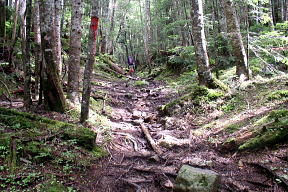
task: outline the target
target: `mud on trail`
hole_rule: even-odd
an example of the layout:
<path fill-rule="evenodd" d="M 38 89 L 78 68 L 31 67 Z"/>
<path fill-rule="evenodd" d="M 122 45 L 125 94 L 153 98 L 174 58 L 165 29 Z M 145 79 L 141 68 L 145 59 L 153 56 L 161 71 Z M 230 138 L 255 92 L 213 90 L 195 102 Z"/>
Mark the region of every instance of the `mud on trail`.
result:
<path fill-rule="evenodd" d="M 83 185 L 79 186 L 79 190 L 104 192 L 108 191 L 115 192 L 133 191 L 142 192 L 173 191 L 173 185 L 180 167 L 184 164 L 188 164 L 196 167 L 213 170 L 219 173 L 222 177 L 220 191 L 285 191 L 285 187 L 276 183 L 278 181 L 274 176 L 267 172 L 257 165 L 265 160 L 277 167 L 287 167 L 287 160 L 281 160 L 277 157 L 284 156 L 287 151 L 287 145 L 282 146 L 276 151 L 266 150 L 258 153 L 238 153 L 234 151 L 223 153 L 218 146 L 208 141 L 209 135 L 198 137 L 191 135 L 191 131 L 198 128 L 197 123 L 193 122 L 193 118 L 179 117 L 178 124 L 167 126 L 169 123 L 161 113 L 160 115 L 158 108 L 176 96 L 173 92 L 167 88 L 163 82 L 152 80 L 140 86 L 136 86 L 138 79 L 110 81 L 98 77 L 96 86 L 94 83 L 92 90 L 94 94 L 100 91 L 105 93 L 105 105 L 110 106 L 112 110 L 109 116 L 110 122 L 109 124 L 110 128 L 108 132 L 96 130 L 98 133 L 96 141 L 98 145 L 104 145 L 110 155 L 98 162 L 93 167 L 87 174 L 83 181 Z M 152 142 L 148 142 L 147 135 L 143 133 L 146 131 L 151 134 Z M 247 162 L 256 162 L 254 165 Z M 97 99 L 97 95 L 93 97 Z"/>

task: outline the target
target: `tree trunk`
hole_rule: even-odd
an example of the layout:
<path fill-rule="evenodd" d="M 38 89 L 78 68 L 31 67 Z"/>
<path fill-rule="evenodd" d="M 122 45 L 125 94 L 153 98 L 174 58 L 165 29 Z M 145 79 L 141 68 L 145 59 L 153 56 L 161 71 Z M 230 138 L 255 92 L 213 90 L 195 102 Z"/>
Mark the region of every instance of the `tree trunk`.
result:
<path fill-rule="evenodd" d="M 6 3 L 5 0 L 0 0 L 0 41 L 2 37 L 5 42 L 6 32 L 6 5 L 5 7 Z"/>
<path fill-rule="evenodd" d="M 149 69 L 149 73 L 151 73 L 152 67 L 152 63 L 151 46 L 152 37 L 151 28 L 151 17 L 150 4 L 150 0 L 145 0 L 145 14 L 146 20 L 145 31 L 144 46 L 146 58 L 146 61 L 148 65 Z"/>
<path fill-rule="evenodd" d="M 287 21 L 288 20 L 287 13 L 288 9 L 287 11 L 288 4 L 288 0 L 282 0 L 284 1 L 283 4 L 284 2 L 283 7 L 283 21 Z"/>
<path fill-rule="evenodd" d="M 203 13 L 202 0 L 192 0 L 192 30 L 193 40 L 195 45 L 196 57 L 197 61 L 198 73 L 199 85 L 210 87 L 212 87 L 213 83 L 212 75 L 210 70 L 209 61 L 207 50 L 207 44 L 204 29 L 204 22 Z"/>
<path fill-rule="evenodd" d="M 112 0 L 112 9 L 110 23 L 111 23 L 109 31 L 108 49 L 108 54 L 113 55 L 114 49 L 114 35 L 112 35 L 114 31 L 115 25 L 115 14 L 116 4 L 116 0 Z"/>
<path fill-rule="evenodd" d="M 26 16 L 27 14 L 26 23 L 27 21 L 26 30 L 26 37 L 21 41 L 26 41 L 22 43 L 27 45 L 23 46 L 26 48 L 24 56 L 25 57 L 24 70 L 24 106 L 27 110 L 28 109 L 30 108 L 32 103 L 31 94 L 31 64 L 30 57 L 31 47 L 30 49 L 31 41 L 30 35 L 31 29 L 31 25 L 32 7 L 32 0 L 28 0 L 27 2 L 26 9 Z"/>
<path fill-rule="evenodd" d="M 58 71 L 57 65 L 54 59 L 55 57 L 53 53 L 53 49 L 54 45 L 53 46 L 54 38 L 54 20 L 53 16 L 54 14 L 54 0 L 42 0 L 41 3 L 40 9 L 42 25 L 41 26 L 41 42 L 42 50 L 44 57 L 45 61 L 45 65 L 43 69 L 44 71 L 43 84 L 44 100 L 45 104 L 50 110 L 60 112 L 65 112 L 65 106 L 66 104 L 63 91 L 60 83 L 60 79 Z"/>
<path fill-rule="evenodd" d="M 83 92 L 81 106 L 81 113 L 80 122 L 83 123 L 89 118 L 89 106 L 90 102 L 91 84 L 91 77 L 93 69 L 93 66 L 95 62 L 96 46 L 96 38 L 98 26 L 99 19 L 98 18 L 99 1 L 98 0 L 94 0 L 93 2 L 92 0 L 92 11 L 90 28 L 89 33 L 89 41 L 88 48 L 89 52 L 88 57 L 88 61 L 85 67 L 84 73 L 83 86 Z"/>
<path fill-rule="evenodd" d="M 15 0 L 15 12 L 13 18 L 13 23 L 12 36 L 12 40 L 11 38 L 12 43 L 11 44 L 13 43 L 13 45 L 16 38 L 17 26 L 18 18 L 19 4 L 19 0 Z"/>
<path fill-rule="evenodd" d="M 54 41 L 55 49 L 54 47 L 55 54 L 55 60 L 57 67 L 59 75 L 61 78 L 62 66 L 62 59 L 61 48 L 62 50 L 61 43 L 61 9 L 62 0 L 55 0 L 55 13 L 54 22 L 55 42 Z"/>
<path fill-rule="evenodd" d="M 34 43 L 35 61 L 35 93 L 34 98 L 36 99 L 40 98 L 39 95 L 39 88 L 41 73 L 40 68 L 41 70 L 42 60 L 41 43 L 41 39 L 40 22 L 39 3 L 38 1 L 34 1 L 34 5 L 33 24 L 34 30 L 33 28 L 34 34 Z"/>
<path fill-rule="evenodd" d="M 69 52 L 68 73 L 68 83 L 67 98 L 72 101 L 71 102 L 75 103 L 77 98 L 79 102 L 79 80 L 80 62 L 81 48 L 82 26 L 82 0 L 72 0 L 72 8 L 71 23 L 71 27 L 70 48 Z"/>
<path fill-rule="evenodd" d="M 109 19 L 109 13 L 108 15 L 109 9 L 109 4 L 110 0 L 105 0 L 103 1 L 102 2 L 102 19 L 103 17 L 102 22 L 101 29 L 102 33 L 101 46 L 101 53 L 106 53 L 107 49 L 108 32 L 107 28 Z"/>
<path fill-rule="evenodd" d="M 239 23 L 238 22 L 235 9 L 233 4 L 231 0 L 223 0 L 225 14 L 226 16 L 227 28 L 228 36 L 229 36 L 231 40 L 231 44 L 233 48 L 233 54 L 235 58 L 236 68 L 236 72 L 238 76 L 242 79 L 246 80 L 250 78 L 250 72 L 248 64 L 247 57 L 245 49 L 240 31 Z"/>

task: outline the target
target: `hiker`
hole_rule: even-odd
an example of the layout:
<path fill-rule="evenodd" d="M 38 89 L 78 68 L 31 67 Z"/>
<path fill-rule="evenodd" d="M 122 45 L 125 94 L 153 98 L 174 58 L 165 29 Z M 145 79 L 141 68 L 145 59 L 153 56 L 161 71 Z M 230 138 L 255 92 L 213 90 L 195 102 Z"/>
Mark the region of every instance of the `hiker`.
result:
<path fill-rule="evenodd" d="M 128 61 L 129 71 L 129 75 L 130 75 L 134 74 L 135 70 L 135 62 L 132 56 L 128 56 Z"/>

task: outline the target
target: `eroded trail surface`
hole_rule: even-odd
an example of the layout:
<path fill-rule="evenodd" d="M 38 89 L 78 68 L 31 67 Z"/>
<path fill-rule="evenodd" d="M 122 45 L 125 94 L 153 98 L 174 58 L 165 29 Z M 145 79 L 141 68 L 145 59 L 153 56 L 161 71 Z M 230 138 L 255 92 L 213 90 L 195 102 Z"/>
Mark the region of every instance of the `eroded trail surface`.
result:
<path fill-rule="evenodd" d="M 190 135 L 190 131 L 198 128 L 191 120 L 179 120 L 177 124 L 167 126 L 169 123 L 165 117 L 158 112 L 158 108 L 164 104 L 175 96 L 165 87 L 164 83 L 154 80 L 145 85 L 140 86 L 136 86 L 135 79 L 128 80 L 110 81 L 104 80 L 98 77 L 97 80 L 98 84 L 93 87 L 94 93 L 100 90 L 106 93 L 107 103 L 112 109 L 110 116 L 110 128 L 108 132 L 98 130 L 97 140 L 98 144 L 104 144 L 111 155 L 99 161 L 88 174 L 91 180 L 86 183 L 84 188 L 94 191 L 114 191 L 112 192 L 141 191 L 173 191 L 172 187 L 180 167 L 184 164 L 188 164 L 193 166 L 216 171 L 222 176 L 220 191 L 284 191 L 282 189 L 275 187 L 273 179 L 265 176 L 262 171 L 254 167 L 244 165 L 243 161 L 251 159 L 257 161 L 261 161 L 263 157 L 271 160 L 270 151 L 264 152 L 260 155 L 248 153 L 239 155 L 236 153 L 223 153 L 213 144 L 202 138 L 196 138 Z M 159 151 L 155 150 L 147 138 L 143 131 L 143 127 L 148 130 Z M 269 180 L 270 185 L 261 184 Z"/>

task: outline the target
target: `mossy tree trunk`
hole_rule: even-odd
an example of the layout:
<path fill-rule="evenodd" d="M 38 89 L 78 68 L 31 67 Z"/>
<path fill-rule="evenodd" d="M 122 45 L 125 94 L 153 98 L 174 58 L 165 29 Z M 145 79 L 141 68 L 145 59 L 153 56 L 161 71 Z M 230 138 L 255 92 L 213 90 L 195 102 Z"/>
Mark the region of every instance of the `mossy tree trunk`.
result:
<path fill-rule="evenodd" d="M 93 2 L 92 0 L 92 8 L 91 21 L 89 33 L 89 41 L 88 48 L 89 52 L 88 57 L 88 61 L 85 67 L 84 73 L 83 86 L 83 92 L 81 106 L 81 113 L 80 122 L 83 123 L 88 119 L 89 115 L 90 94 L 91 92 L 91 79 L 93 68 L 94 62 L 95 64 L 96 44 L 96 39 L 98 23 L 99 22 L 98 17 L 99 2 L 98 0 L 94 0 Z"/>
<path fill-rule="evenodd" d="M 43 83 L 44 101 L 49 110 L 60 112 L 64 112 L 66 103 L 61 85 L 60 84 L 60 79 L 58 71 L 57 65 L 54 59 L 53 49 L 54 35 L 54 0 L 42 0 L 40 6 L 41 22 L 42 20 L 41 31 L 41 39 L 42 51 L 44 56 L 45 64 L 43 69 L 44 71 Z"/>
<path fill-rule="evenodd" d="M 69 56 L 68 73 L 68 83 L 67 98 L 72 101 L 71 102 L 75 103 L 77 98 L 79 97 L 78 91 L 79 87 L 79 82 L 80 60 L 81 48 L 82 26 L 82 0 L 73 0 L 72 3 L 71 27 L 71 32 Z"/>
<path fill-rule="evenodd" d="M 193 39 L 195 46 L 198 71 L 198 74 L 199 84 L 205 86 L 210 87 L 214 85 L 212 75 L 210 70 L 209 61 L 207 50 L 207 44 L 204 29 L 203 7 L 203 1 L 201 0 L 191 0 L 192 6 L 192 31 Z"/>
<path fill-rule="evenodd" d="M 232 48 L 233 46 L 233 54 L 235 58 L 236 68 L 236 72 L 238 76 L 242 79 L 246 80 L 250 78 L 250 70 L 248 64 L 247 55 L 245 49 L 240 31 L 240 27 L 238 21 L 234 5 L 232 0 L 223 0 L 224 7 L 224 11 L 226 16 L 227 28 L 228 36 L 230 37 Z"/>

